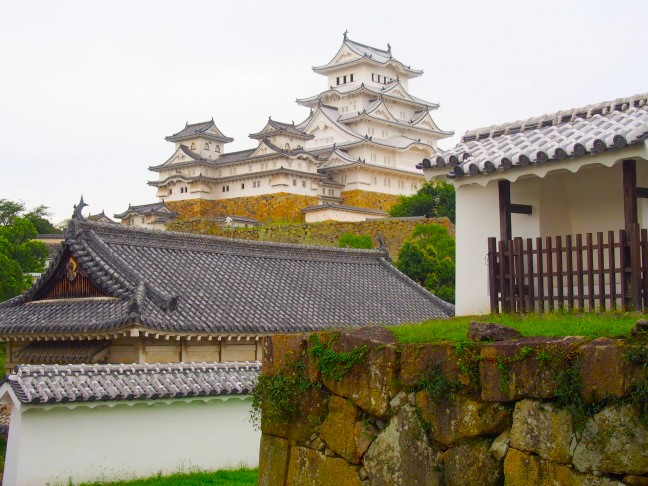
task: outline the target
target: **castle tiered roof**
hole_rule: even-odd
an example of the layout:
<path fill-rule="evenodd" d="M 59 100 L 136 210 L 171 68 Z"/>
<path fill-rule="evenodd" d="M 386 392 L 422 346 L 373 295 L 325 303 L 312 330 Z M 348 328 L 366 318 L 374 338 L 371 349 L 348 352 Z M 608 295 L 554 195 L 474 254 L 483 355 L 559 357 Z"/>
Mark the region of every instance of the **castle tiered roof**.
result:
<path fill-rule="evenodd" d="M 183 129 L 173 135 L 165 137 L 165 140 L 172 142 L 178 142 L 199 137 L 225 143 L 233 142 L 233 138 L 225 136 L 216 126 L 213 119 L 208 121 L 191 124 L 187 124 Z"/>
<path fill-rule="evenodd" d="M 276 121 L 269 118 L 265 127 L 260 131 L 249 135 L 250 138 L 260 140 L 278 135 L 285 135 L 306 140 L 314 138 L 314 136 L 305 132 L 295 125 L 294 123 L 290 124 Z"/>
<path fill-rule="evenodd" d="M 28 335 L 52 339 L 64 336 L 89 337 L 127 335 L 135 329 L 148 335 L 249 336 L 280 332 L 300 332 L 330 328 L 356 327 L 374 324 L 398 324 L 451 316 L 454 307 L 437 298 L 402 274 L 386 260 L 386 252 L 379 250 L 354 250 L 247 241 L 94 223 L 73 218 L 57 258 L 30 290 L 20 296 L 0 304 L 0 338 L 7 339 Z M 70 286 L 79 284 L 85 296 L 71 295 Z"/>
<path fill-rule="evenodd" d="M 429 102 L 411 95 L 404 89 L 399 79 L 397 79 L 379 88 L 369 85 L 363 82 L 359 85 L 354 83 L 330 87 L 330 89 L 313 96 L 296 100 L 297 103 L 303 106 L 314 108 L 321 102 L 325 104 L 328 97 L 332 95 L 339 95 L 339 96 L 365 93 L 390 100 L 411 105 L 422 109 L 435 110 L 441 106 L 437 103 Z"/>
<path fill-rule="evenodd" d="M 325 74 L 332 71 L 355 64 L 366 63 L 389 67 L 404 76 L 409 78 L 420 76 L 424 72 L 421 70 L 414 69 L 393 57 L 390 45 L 386 50 L 366 45 L 349 39 L 345 32 L 341 47 L 331 61 L 325 65 L 313 67 L 313 71 L 321 74 Z"/>

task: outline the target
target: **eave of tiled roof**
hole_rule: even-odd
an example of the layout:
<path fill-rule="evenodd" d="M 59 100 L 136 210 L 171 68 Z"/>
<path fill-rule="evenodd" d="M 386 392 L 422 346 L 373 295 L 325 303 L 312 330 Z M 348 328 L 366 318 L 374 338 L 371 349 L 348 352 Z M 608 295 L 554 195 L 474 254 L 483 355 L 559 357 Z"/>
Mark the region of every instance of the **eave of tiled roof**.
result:
<path fill-rule="evenodd" d="M 224 362 L 222 363 L 192 363 L 109 365 L 19 365 L 4 379 L 21 403 L 35 405 L 49 405 L 63 403 L 102 402 L 119 401 L 196 398 L 229 395 L 246 395 L 254 391 L 261 369 L 261 362 Z"/>
<path fill-rule="evenodd" d="M 305 133 L 293 124 L 284 123 L 269 119 L 267 124 L 274 129 L 271 131 L 265 130 L 255 133 L 249 134 L 249 137 L 253 139 L 262 139 L 278 135 L 285 135 L 307 140 L 314 138 L 314 135 Z"/>
<path fill-rule="evenodd" d="M 325 203 L 327 204 L 316 205 L 307 207 L 302 209 L 302 212 L 314 212 L 327 209 L 332 209 L 351 212 L 366 213 L 378 215 L 383 216 L 387 216 L 388 214 L 386 211 L 374 209 L 353 206 L 336 204 Z"/>
<path fill-rule="evenodd" d="M 346 62 L 338 63 L 331 61 L 325 65 L 313 67 L 313 71 L 320 73 L 324 73 L 347 66 L 363 62 L 368 62 L 382 66 L 393 64 L 400 68 L 401 71 L 412 77 L 420 76 L 424 71 L 411 68 L 393 57 L 390 50 L 385 50 L 369 46 L 349 39 L 345 36 L 341 47 L 338 52 L 345 46 L 346 46 L 360 57 Z"/>
<path fill-rule="evenodd" d="M 221 142 L 226 143 L 232 142 L 235 139 L 223 135 L 221 136 L 207 132 L 212 128 L 216 128 L 220 133 L 213 120 L 192 124 L 187 124 L 184 129 L 170 136 L 165 137 L 165 141 L 177 142 L 194 138 L 199 138 L 199 137 Z"/>
<path fill-rule="evenodd" d="M 506 171 L 514 168 L 584 157 L 599 153 L 616 151 L 642 142 L 648 138 L 648 92 L 629 97 L 585 106 L 506 124 L 466 132 L 459 144 L 452 149 L 439 155 L 433 160 L 425 159 L 416 167 L 433 170 L 450 168 L 449 178 L 457 178 Z"/>

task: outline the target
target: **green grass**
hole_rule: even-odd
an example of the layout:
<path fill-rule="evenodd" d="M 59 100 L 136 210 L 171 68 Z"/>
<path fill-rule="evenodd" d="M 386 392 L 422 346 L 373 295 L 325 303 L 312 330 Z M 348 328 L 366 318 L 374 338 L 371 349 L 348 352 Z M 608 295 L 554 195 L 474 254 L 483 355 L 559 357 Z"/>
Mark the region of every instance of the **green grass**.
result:
<path fill-rule="evenodd" d="M 449 319 L 428 321 L 420 324 L 393 326 L 387 327 L 397 338 L 400 343 L 421 343 L 439 341 L 461 341 L 466 339 L 470 321 L 485 322 L 492 322 L 511 327 L 519 331 L 524 337 L 539 336 L 553 337 L 570 336 L 584 336 L 590 339 L 601 337 L 628 337 L 632 328 L 638 319 L 642 318 L 642 314 L 634 313 L 606 312 L 602 313 L 577 313 L 555 312 L 556 313 L 519 315 L 509 314 L 486 315 L 459 317 Z"/>
<path fill-rule="evenodd" d="M 183 473 L 164 476 L 160 474 L 151 477 L 124 481 L 83 483 L 78 486 L 185 486 L 256 486 L 258 481 L 258 469 L 251 469 L 242 468 L 234 470 L 224 470 L 213 472 L 203 472 Z"/>

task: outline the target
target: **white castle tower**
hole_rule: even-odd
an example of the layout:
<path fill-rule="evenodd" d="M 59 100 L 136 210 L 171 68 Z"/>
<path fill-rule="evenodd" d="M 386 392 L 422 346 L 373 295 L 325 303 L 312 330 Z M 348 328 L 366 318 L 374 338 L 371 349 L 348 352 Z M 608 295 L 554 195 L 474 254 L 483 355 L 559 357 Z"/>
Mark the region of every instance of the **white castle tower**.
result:
<path fill-rule="evenodd" d="M 149 169 L 160 174 L 158 180 L 148 183 L 158 188 L 157 196 L 182 216 L 218 217 L 232 214 L 259 219 L 358 220 L 381 215 L 402 195 L 410 195 L 417 191 L 424 178 L 415 164 L 436 154 L 438 140 L 453 135 L 438 128 L 429 113 L 440 106 L 409 95 L 408 80 L 422 75 L 422 71 L 414 69 L 393 57 L 390 45 L 385 51 L 350 40 L 345 33 L 341 47 L 330 62 L 312 69 L 327 78 L 328 89 L 314 96 L 297 100 L 298 104 L 310 108 L 310 115 L 299 124 L 279 122 L 269 119 L 263 129 L 249 137 L 259 142 L 256 148 L 225 154 L 223 145 L 234 140 L 220 133 L 213 120 L 190 125 L 165 140 L 175 143 L 175 153 L 163 164 Z M 202 214 L 184 214 L 181 201 L 201 199 Z"/>

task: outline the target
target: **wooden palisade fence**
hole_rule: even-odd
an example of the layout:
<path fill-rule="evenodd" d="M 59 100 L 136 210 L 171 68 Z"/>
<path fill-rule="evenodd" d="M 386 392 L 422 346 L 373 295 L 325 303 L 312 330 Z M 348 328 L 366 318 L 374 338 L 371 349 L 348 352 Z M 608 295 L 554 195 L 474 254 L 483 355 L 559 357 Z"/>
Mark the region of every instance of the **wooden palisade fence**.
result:
<path fill-rule="evenodd" d="M 629 231 L 612 232 L 560 237 L 517 238 L 497 242 L 495 238 L 488 238 L 488 257 L 491 312 L 540 313 L 563 309 L 602 310 L 619 308 L 640 310 L 648 306 L 648 235 L 646 229 L 640 229 L 639 224 L 632 224 Z"/>

